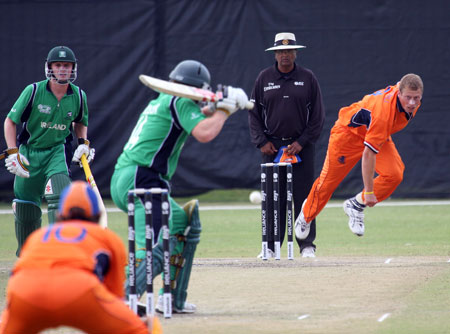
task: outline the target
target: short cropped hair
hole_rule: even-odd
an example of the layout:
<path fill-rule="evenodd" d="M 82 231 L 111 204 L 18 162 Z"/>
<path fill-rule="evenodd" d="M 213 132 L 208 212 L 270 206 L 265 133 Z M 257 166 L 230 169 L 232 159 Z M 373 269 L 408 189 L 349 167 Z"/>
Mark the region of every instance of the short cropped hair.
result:
<path fill-rule="evenodd" d="M 414 73 L 411 73 L 404 75 L 400 81 L 399 88 L 400 91 L 403 91 L 404 87 L 414 91 L 420 90 L 423 93 L 424 88 L 422 80 L 419 75 L 413 74 Z"/>

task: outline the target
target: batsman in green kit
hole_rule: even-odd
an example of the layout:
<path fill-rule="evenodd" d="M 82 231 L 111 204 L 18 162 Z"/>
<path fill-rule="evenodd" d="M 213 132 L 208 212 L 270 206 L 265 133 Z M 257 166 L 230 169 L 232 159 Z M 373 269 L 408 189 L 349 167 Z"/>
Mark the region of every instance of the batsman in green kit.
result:
<path fill-rule="evenodd" d="M 156 187 L 170 190 L 170 181 L 176 169 L 181 151 L 189 135 L 191 135 L 200 142 L 209 142 L 219 134 L 228 116 L 245 106 L 248 101 L 247 94 L 241 89 L 227 86 L 222 100 L 214 104 L 201 108 L 197 102 L 186 98 L 182 98 L 162 93 L 144 109 L 130 137 L 117 161 L 111 183 L 111 196 L 116 205 L 127 213 L 127 195 L 129 190 L 140 188 L 148 189 Z M 194 200 L 181 207 L 169 195 L 170 211 L 169 223 L 171 256 L 170 263 L 173 309 L 173 313 L 194 313 L 197 306 L 186 301 L 188 285 L 195 251 L 200 239 L 201 227 L 198 210 L 198 201 Z M 135 222 L 137 250 L 136 255 L 136 287 L 138 295 L 145 293 L 146 283 L 145 246 L 145 213 L 141 198 L 135 198 Z M 198 61 L 186 60 L 179 63 L 169 75 L 171 81 L 200 88 L 210 88 L 210 75 L 208 69 Z M 153 230 L 158 242 L 153 249 L 154 263 L 153 272 L 155 277 L 163 271 L 163 256 L 162 237 L 159 233 L 161 226 L 161 197 L 153 194 Z M 163 313 L 163 300 L 160 294 L 156 307 L 157 311 Z"/>
<path fill-rule="evenodd" d="M 50 224 L 55 221 L 60 193 L 71 181 L 70 176 L 70 166 L 71 160 L 79 162 L 82 154 L 86 154 L 90 162 L 95 154 L 94 149 L 90 149 L 87 139 L 88 111 L 85 92 L 72 83 L 77 77 L 77 64 L 75 56 L 72 50 L 64 46 L 59 46 L 50 50 L 45 65 L 46 80 L 28 85 L 23 91 L 8 114 L 4 122 L 5 138 L 7 146 L 2 155 L 5 159 L 5 167 L 15 176 L 14 185 L 14 194 L 15 198 L 12 205 L 15 218 L 15 230 L 18 243 L 17 256 L 19 256 L 21 248 L 29 234 L 41 226 L 41 202 L 44 197 L 48 204 L 48 219 Z M 72 130 L 77 135 L 79 144 L 74 154 L 72 149 Z M 18 136 L 16 127 L 21 124 L 22 128 Z"/>

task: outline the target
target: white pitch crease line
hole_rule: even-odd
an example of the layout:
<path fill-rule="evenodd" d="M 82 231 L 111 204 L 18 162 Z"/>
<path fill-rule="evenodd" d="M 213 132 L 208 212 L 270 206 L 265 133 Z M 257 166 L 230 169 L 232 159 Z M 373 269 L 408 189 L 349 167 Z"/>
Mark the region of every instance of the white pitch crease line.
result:
<path fill-rule="evenodd" d="M 392 314 L 390 313 L 386 313 L 379 318 L 378 319 L 377 321 L 380 322 L 382 322 Z"/>
<path fill-rule="evenodd" d="M 305 314 L 300 316 L 299 315 L 298 320 L 302 320 L 307 318 L 311 315 L 307 314 Z"/>
<path fill-rule="evenodd" d="M 388 264 L 391 262 L 392 258 L 388 258 L 388 260 L 387 258 L 385 262 L 383 263 Z"/>

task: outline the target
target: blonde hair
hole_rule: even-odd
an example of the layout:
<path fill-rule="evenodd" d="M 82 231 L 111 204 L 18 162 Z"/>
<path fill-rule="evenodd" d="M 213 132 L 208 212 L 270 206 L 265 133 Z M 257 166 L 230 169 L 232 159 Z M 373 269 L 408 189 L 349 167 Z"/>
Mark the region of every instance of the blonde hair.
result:
<path fill-rule="evenodd" d="M 403 91 L 404 88 L 408 88 L 411 90 L 415 91 L 419 90 L 423 93 L 424 88 L 422 80 L 419 75 L 413 74 L 414 73 L 410 73 L 403 76 L 400 81 L 399 88 L 400 91 Z"/>

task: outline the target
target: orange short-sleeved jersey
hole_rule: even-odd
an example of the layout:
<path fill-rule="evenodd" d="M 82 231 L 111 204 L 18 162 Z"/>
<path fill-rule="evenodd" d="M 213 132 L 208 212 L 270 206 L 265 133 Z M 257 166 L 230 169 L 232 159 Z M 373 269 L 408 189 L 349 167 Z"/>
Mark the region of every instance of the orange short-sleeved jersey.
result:
<path fill-rule="evenodd" d="M 112 231 L 105 229 L 94 223 L 79 221 L 71 221 L 51 225 L 33 232 L 28 238 L 23 248 L 20 256 L 13 269 L 13 274 L 23 269 L 37 269 L 68 268 L 86 270 L 99 278 L 113 294 L 121 298 L 124 296 L 123 286 L 125 279 L 126 252 L 122 240 Z"/>
<path fill-rule="evenodd" d="M 403 109 L 398 98 L 399 89 L 397 84 L 375 92 L 365 96 L 362 100 L 340 110 L 338 119 L 335 126 L 343 126 L 361 138 L 366 146 L 376 153 L 378 153 L 384 143 L 389 139 L 392 134 L 397 132 L 404 128 L 415 115 L 420 105 L 410 114 Z"/>

